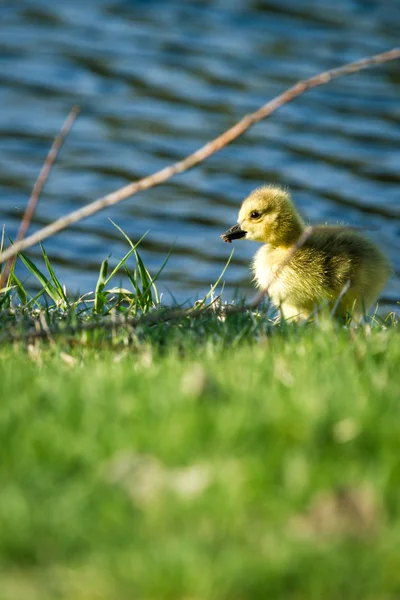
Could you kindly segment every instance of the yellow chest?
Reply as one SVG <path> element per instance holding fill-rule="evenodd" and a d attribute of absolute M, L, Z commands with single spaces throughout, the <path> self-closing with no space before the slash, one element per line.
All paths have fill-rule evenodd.
<path fill-rule="evenodd" d="M 287 250 L 273 248 L 268 244 L 264 244 L 255 255 L 253 260 L 252 267 L 254 277 L 258 287 L 263 290 L 267 290 L 273 301 L 279 304 L 287 296 L 287 283 L 282 271 L 282 265 L 287 255 Z"/>

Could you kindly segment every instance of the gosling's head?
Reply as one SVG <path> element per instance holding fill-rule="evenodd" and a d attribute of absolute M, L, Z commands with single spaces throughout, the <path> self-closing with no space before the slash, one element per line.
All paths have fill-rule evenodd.
<path fill-rule="evenodd" d="M 258 242 L 267 243 L 277 246 L 288 246 L 294 243 L 301 234 L 304 228 L 304 223 L 294 207 L 288 192 L 278 187 L 270 186 L 264 186 L 253 191 L 244 201 L 238 214 L 238 223 L 220 236 L 225 242 L 230 242 L 234 239 L 244 238 Z"/>

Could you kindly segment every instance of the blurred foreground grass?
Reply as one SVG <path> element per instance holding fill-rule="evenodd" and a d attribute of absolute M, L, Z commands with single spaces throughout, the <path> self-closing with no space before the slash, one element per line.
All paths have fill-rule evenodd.
<path fill-rule="evenodd" d="M 254 318 L 239 314 L 222 322 L 212 315 L 201 331 L 175 323 L 152 326 L 151 343 L 142 330 L 135 345 L 72 344 L 58 339 L 51 344 L 35 343 L 26 348 L 7 344 L 0 347 L 0 436 L 2 448 L 0 471 L 0 594 L 2 600 L 248 599 L 301 600 L 339 599 L 390 600 L 400 597 L 400 350 L 398 325 L 351 331 L 329 322 L 286 329 L 274 325 L 273 334 L 252 331 Z"/>

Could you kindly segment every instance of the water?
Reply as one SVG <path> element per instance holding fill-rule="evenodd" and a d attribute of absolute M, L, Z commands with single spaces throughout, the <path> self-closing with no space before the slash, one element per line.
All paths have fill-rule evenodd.
<path fill-rule="evenodd" d="M 79 104 L 83 110 L 59 157 L 38 206 L 32 231 L 116 188 L 151 173 L 192 152 L 301 78 L 397 46 L 400 27 L 400 2 L 396 0 L 302 0 L 170 0 L 160 1 L 94 0 L 58 2 L 51 0 L 0 1 L 0 223 L 14 236 L 34 182 L 54 136 L 72 105 Z M 308 93 L 247 132 L 243 137 L 198 167 L 157 188 L 151 189 L 72 227 L 44 243 L 61 280 L 71 292 L 93 290 L 101 261 L 108 255 L 120 259 L 128 248 L 109 219 L 116 221 L 134 241 L 150 230 L 142 245 L 143 258 L 154 274 L 173 244 L 173 252 L 159 283 L 166 301 L 194 299 L 204 294 L 220 273 L 233 247 L 220 241 L 219 234 L 235 222 L 240 202 L 254 187 L 271 182 L 289 186 L 303 215 L 312 223 L 340 221 L 374 230 L 367 232 L 389 255 L 396 270 L 384 293 L 386 303 L 400 299 L 400 102 L 400 61 L 344 78 Z M 257 245 L 246 242 L 239 243 L 225 277 L 227 295 L 251 293 L 249 261 Z M 35 259 L 40 255 L 36 247 L 29 254 Z"/>

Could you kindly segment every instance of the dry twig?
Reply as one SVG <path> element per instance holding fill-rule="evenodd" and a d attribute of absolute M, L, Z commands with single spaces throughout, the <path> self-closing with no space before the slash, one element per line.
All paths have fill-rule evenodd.
<path fill-rule="evenodd" d="M 256 111 L 242 118 L 237 124 L 184 159 L 136 182 L 131 183 L 103 197 L 96 200 L 84 207 L 70 213 L 38 231 L 24 240 L 18 242 L 0 254 L 0 264 L 19 252 L 51 236 L 70 225 L 90 216 L 107 207 L 118 203 L 142 190 L 161 184 L 175 175 L 183 172 L 198 164 L 230 143 L 241 135 L 254 124 L 265 118 L 282 106 L 290 102 L 308 90 L 327 83 L 336 78 L 354 73 L 369 67 L 380 64 L 400 58 L 400 48 L 396 48 L 389 51 L 379 54 L 324 72 L 309 79 L 299 82 L 267 103 Z"/>
<path fill-rule="evenodd" d="M 20 242 L 25 236 L 33 217 L 41 193 L 50 173 L 52 167 L 63 144 L 76 119 L 79 112 L 79 107 L 75 106 L 71 110 L 58 134 L 54 139 L 51 147 L 35 183 L 18 231 L 16 242 Z M 4 287 L 11 269 L 15 260 L 15 253 L 12 253 L 0 276 L 0 290 Z M 14 255 L 14 261 L 11 259 Z"/>

